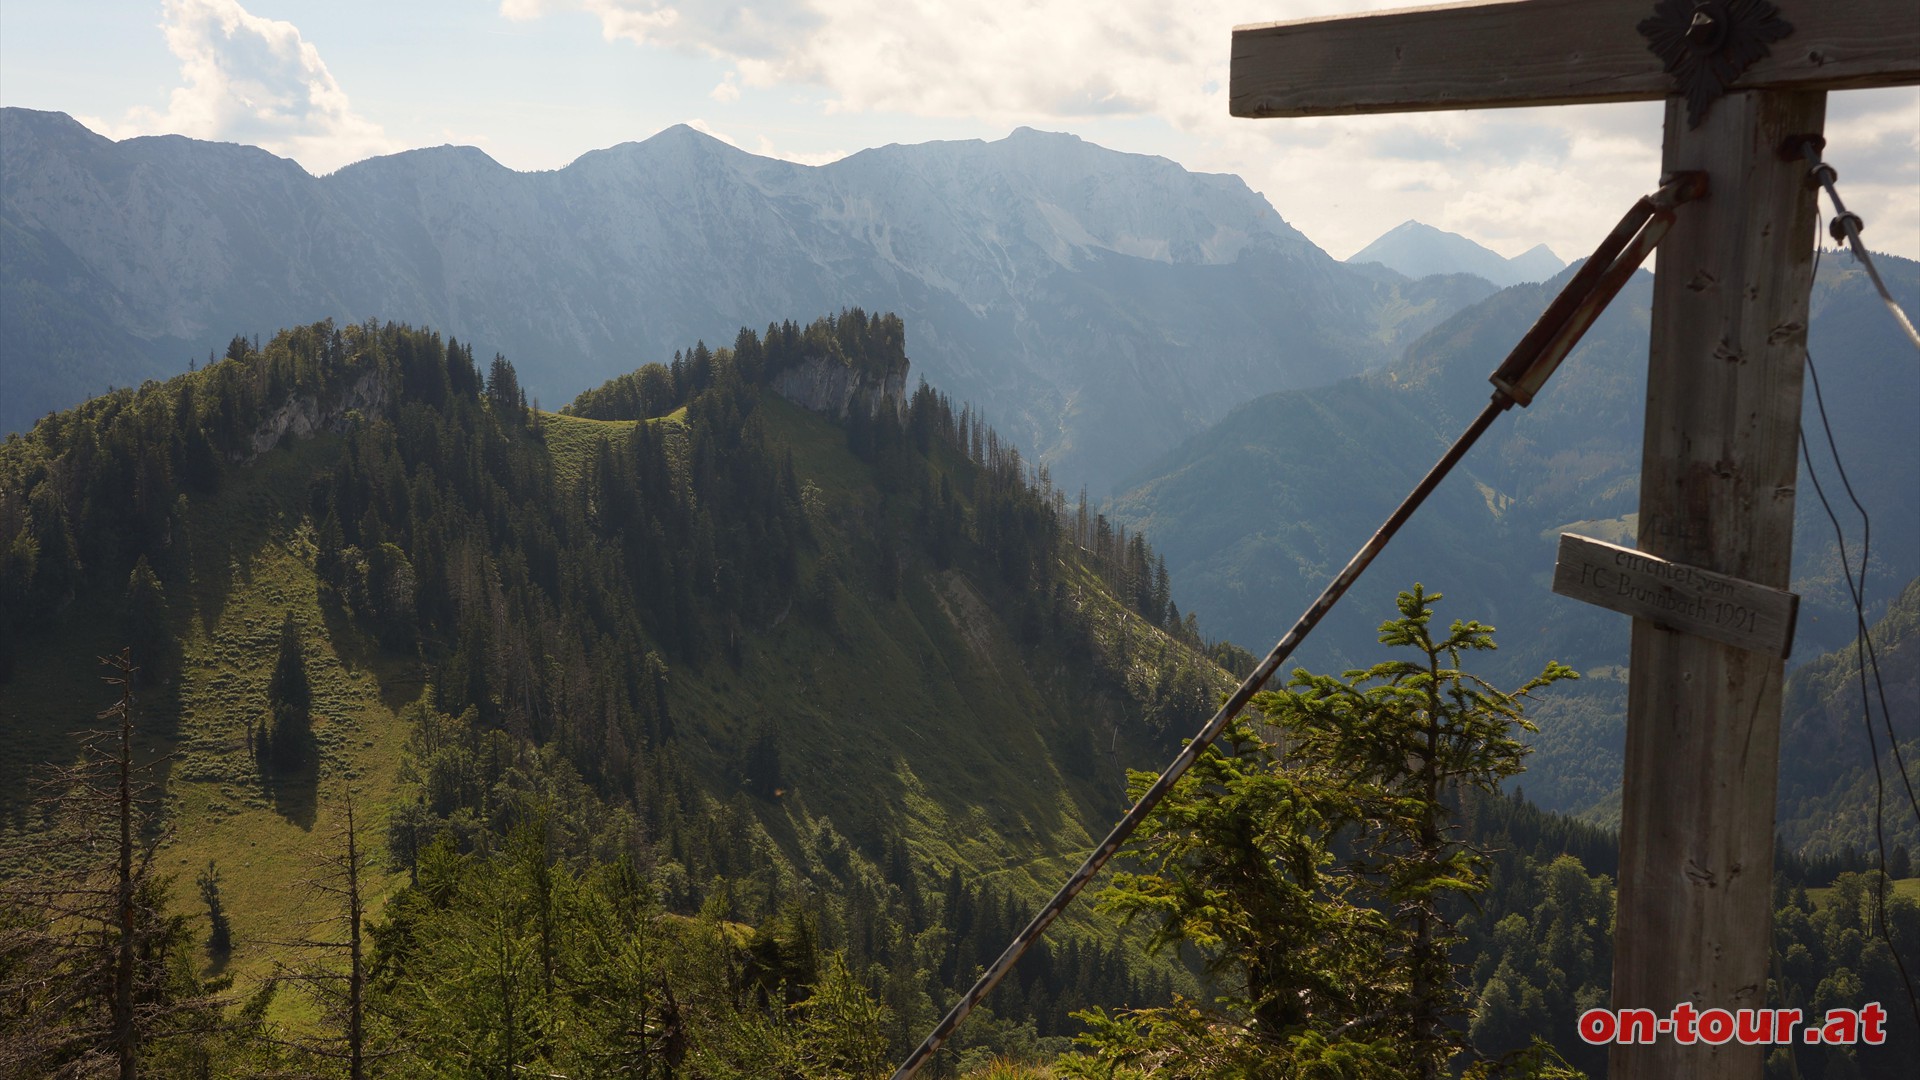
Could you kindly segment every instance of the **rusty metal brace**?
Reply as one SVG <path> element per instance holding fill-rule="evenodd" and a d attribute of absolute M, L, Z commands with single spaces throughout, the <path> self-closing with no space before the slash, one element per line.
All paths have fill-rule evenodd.
<path fill-rule="evenodd" d="M 1305 639 L 1497 417 L 1513 405 L 1527 406 L 1556 368 L 1672 226 L 1675 206 L 1706 195 L 1706 174 L 1689 171 L 1665 178 L 1658 191 L 1640 199 L 1569 282 L 1490 378 L 1496 388 L 1491 401 L 1265 657 L 1118 822 L 1101 843 L 898 1068 L 891 1080 L 911 1080 L 972 1010 L 994 988 L 1119 849 L 1180 778 Z"/>

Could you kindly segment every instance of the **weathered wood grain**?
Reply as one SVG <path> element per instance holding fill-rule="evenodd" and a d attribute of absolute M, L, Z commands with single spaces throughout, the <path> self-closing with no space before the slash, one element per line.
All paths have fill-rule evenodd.
<path fill-rule="evenodd" d="M 1789 585 L 1801 394 L 1816 223 L 1815 193 L 1806 183 L 1806 164 L 1779 153 L 1789 135 L 1821 133 L 1826 108 L 1823 92 L 1752 91 L 1728 96 L 1691 131 L 1678 98 L 1667 104 L 1664 169 L 1706 169 L 1712 194 L 1685 207 L 1657 255 L 1637 544 L 1642 552 L 1778 589 Z M 1778 653 L 1756 652 L 1635 619 L 1631 644 L 1613 1005 L 1667 1011 L 1677 1003 L 1735 1009 L 1764 1005 L 1769 960 L 1772 864 L 1783 663 Z M 1681 1045 L 1665 1041 L 1611 1049 L 1609 1076 L 1621 1080 L 1684 1076 L 1705 1080 L 1750 1080 L 1762 1072 L 1763 1047 Z"/>
<path fill-rule="evenodd" d="M 1572 534 L 1561 535 L 1552 588 L 1555 593 L 1631 615 L 1667 629 L 1701 636 L 1767 655 L 1786 657 L 1790 652 L 1799 598 L 1793 593 L 1681 563 L 1672 562 L 1623 546 Z"/>
<path fill-rule="evenodd" d="M 1672 81 L 1636 26 L 1655 11 L 1653 0 L 1512 0 L 1500 3 L 1465 3 L 1314 20 L 1241 26 L 1232 31 L 1230 114 L 1242 117 L 1311 116 L 1651 100 L 1673 94 Z M 1735 81 L 1734 88 L 1837 89 L 1908 85 L 1920 80 L 1920 17 L 1912 0 L 1773 0 L 1795 31 Z"/>

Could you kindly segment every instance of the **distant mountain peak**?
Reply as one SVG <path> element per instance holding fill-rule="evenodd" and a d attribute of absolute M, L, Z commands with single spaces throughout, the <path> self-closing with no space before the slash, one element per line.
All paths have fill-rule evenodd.
<path fill-rule="evenodd" d="M 1510 260 L 1466 237 L 1410 219 L 1393 228 L 1345 261 L 1352 264 L 1377 263 L 1415 279 L 1437 274 L 1471 273 L 1501 287 L 1548 279 L 1567 265 L 1542 243 Z"/>
<path fill-rule="evenodd" d="M 44 131 L 57 131 L 69 135 L 85 135 L 101 141 L 111 141 L 96 133 L 67 113 L 58 111 L 40 110 L 11 106 L 0 108 L 0 122 L 9 126 L 24 125 Z"/>
<path fill-rule="evenodd" d="M 443 144 L 435 146 L 415 148 L 364 160 L 356 165 L 375 160 L 456 161 L 477 164 L 482 163 L 504 169 L 502 164 L 478 147 L 464 144 Z"/>
<path fill-rule="evenodd" d="M 1024 140 L 1056 142 L 1066 144 L 1085 144 L 1086 140 L 1072 133 L 1047 131 L 1027 126 L 1021 126 L 1012 130 L 1004 141 Z"/>
<path fill-rule="evenodd" d="M 377 182 L 377 178 L 409 177 L 416 183 L 438 183 L 443 178 L 459 176 L 480 177 L 509 174 L 513 171 L 476 146 L 444 144 L 438 146 L 417 148 L 365 159 L 344 166 L 331 175 L 359 182 Z"/>
<path fill-rule="evenodd" d="M 731 145 L 711 134 L 686 123 L 678 123 L 668 127 L 641 141 L 640 145 L 656 144 L 669 145 L 679 142 L 698 144 L 714 144 L 722 146 Z"/>
<path fill-rule="evenodd" d="M 1525 252 L 1508 260 L 1509 265 L 1524 275 L 1523 280 L 1543 281 L 1551 278 L 1569 265 L 1544 244 L 1537 244 Z"/>
<path fill-rule="evenodd" d="M 667 127 L 643 139 L 626 141 L 607 148 L 588 151 L 577 158 L 572 164 L 610 155 L 616 158 L 710 157 L 722 152 L 745 153 L 710 134 L 699 130 L 687 124 L 682 123 Z"/>

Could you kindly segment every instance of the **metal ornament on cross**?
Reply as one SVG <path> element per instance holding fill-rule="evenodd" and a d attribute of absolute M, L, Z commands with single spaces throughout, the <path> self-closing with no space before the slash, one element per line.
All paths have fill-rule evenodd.
<path fill-rule="evenodd" d="M 1788 585 L 1800 407 L 1817 211 L 1803 153 L 1822 133 L 1827 91 L 1920 84 L 1920 21 L 1910 0 L 1509 0 L 1240 27 L 1233 34 L 1229 112 L 1239 117 L 1296 117 L 1656 100 L 1667 102 L 1661 170 L 1705 172 L 1710 193 L 1675 223 L 1658 257 L 1652 318 L 1637 551 L 1774 590 Z M 1615 1008 L 1750 1008 L 1765 1005 L 1771 916 L 1770 894 L 1783 658 L 1636 616 L 1632 630 L 1613 999 Z M 1611 1077 L 1685 1076 L 1716 1080 L 1759 1076 L 1765 1047 L 1685 1045 L 1671 1040 L 1610 1050 Z"/>

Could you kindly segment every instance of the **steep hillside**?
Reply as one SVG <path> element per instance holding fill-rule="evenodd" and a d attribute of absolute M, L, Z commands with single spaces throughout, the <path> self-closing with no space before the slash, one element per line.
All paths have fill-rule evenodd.
<path fill-rule="evenodd" d="M 1860 658 L 1851 644 L 1810 661 L 1788 679 L 1783 701 L 1783 761 L 1778 813 L 1780 837 L 1790 850 L 1829 857 L 1850 848 L 1864 853 L 1878 850 L 1874 810 L 1884 797 L 1880 827 L 1889 851 L 1900 846 L 1920 852 L 1920 818 L 1911 802 L 1908 782 L 1920 783 L 1920 579 L 1913 579 L 1897 597 L 1871 631 L 1880 679 L 1874 679 L 1871 664 L 1863 687 Z M 1889 726 L 1900 741 L 1898 758 L 1886 742 Z M 1877 768 L 1867 729 L 1871 725 L 1877 748 Z"/>
<path fill-rule="evenodd" d="M 1236 177 L 1190 173 L 1167 160 L 1112 152 L 1068 136 L 1021 129 L 1003 140 L 879 147 L 817 169 L 753 156 L 685 127 L 589 154 L 557 172 L 513 173 L 472 148 L 438 147 L 371 159 L 318 179 L 259 149 L 165 137 L 109 142 L 61 114 L 1 110 L 0 299 L 10 331 L 0 351 L 0 429 L 13 430 L 113 385 L 175 374 L 230 339 L 325 317 L 354 322 L 375 311 L 490 344 L 514 357 L 530 395 L 552 404 L 700 338 L 717 342 L 799 312 L 852 305 L 899 311 L 911 320 L 920 372 L 992 417 L 1004 435 L 1069 479 L 1101 490 L 1253 394 L 1328 382 L 1387 361 L 1405 341 L 1482 295 L 1349 268 L 1321 252 Z"/>
<path fill-rule="evenodd" d="M 399 326 L 304 326 L 176 380 L 107 396 L 47 419 L 0 450 L 3 603 L 0 777 L 10 879 L 33 869 L 43 818 L 26 797 L 34 770 L 66 759 L 104 701 L 93 658 L 131 640 L 145 665 L 140 725 L 173 832 L 158 855 L 186 912 L 185 883 L 212 859 L 220 868 L 236 946 L 215 965 L 249 984 L 270 972 L 322 901 L 289 887 L 336 824 L 348 788 L 382 840 L 377 899 L 403 888 L 435 835 L 479 858 L 532 820 L 550 822 L 566 860 L 630 860 L 669 911 L 690 915 L 717 902 L 730 918 L 759 925 L 796 904 L 856 969 L 896 969 L 887 1039 L 903 1041 L 1007 928 L 1124 803 L 1124 767 L 1160 760 L 1228 685 L 1154 587 L 1151 550 L 1099 519 L 1086 535 L 998 436 L 925 386 L 907 396 L 901 321 L 855 311 L 644 370 L 669 379 L 658 409 L 598 419 L 531 411 L 505 359 L 481 372 L 460 344 Z M 1098 941 L 1029 968 L 998 1008 L 1043 1037 L 1061 1031 L 1065 1007 L 1142 990 L 1168 974 L 1120 959 L 1108 925 Z M 270 679 L 285 657 L 283 622 L 301 643 L 312 691 L 309 731 L 286 727 Z M 843 384 L 844 415 L 811 411 L 774 390 Z"/>
<path fill-rule="evenodd" d="M 1550 808 L 1576 810 L 1608 802 L 1618 782 L 1619 725 L 1627 636 L 1626 618 L 1550 593 L 1556 536 L 1566 530 L 1631 543 L 1637 497 L 1651 275 L 1642 274 L 1623 292 L 1533 406 L 1504 416 L 1309 643 L 1302 662 L 1317 668 L 1353 662 L 1372 646 L 1373 613 L 1416 578 L 1456 596 L 1504 631 L 1501 669 L 1512 674 L 1558 658 L 1590 675 L 1545 718 L 1526 791 Z M 1117 503 L 1116 516 L 1142 530 L 1166 557 L 1183 607 L 1199 612 L 1214 630 L 1255 648 L 1275 638 L 1487 400 L 1486 378 L 1553 293 L 1553 284 L 1513 287 L 1456 316 L 1420 339 L 1392 369 L 1320 389 L 1275 394 L 1251 403 L 1162 459 Z M 1920 455 L 1909 417 L 1920 413 L 1920 375 L 1861 271 L 1848 257 L 1828 254 L 1815 291 L 1810 339 L 1835 436 L 1855 490 L 1873 515 L 1872 611 L 1877 618 L 1898 583 L 1920 573 L 1920 506 L 1911 497 Z M 1832 530 L 1809 483 L 1797 502 L 1794 587 L 1803 597 L 1796 648 L 1802 658 L 1840 647 L 1853 633 Z M 1809 385 L 1805 420 L 1820 477 L 1837 509 L 1844 506 Z M 1920 265 L 1888 256 L 1881 268 L 1910 308 L 1920 299 Z M 1843 511 L 1858 559 L 1858 517 Z"/>

